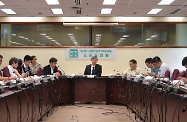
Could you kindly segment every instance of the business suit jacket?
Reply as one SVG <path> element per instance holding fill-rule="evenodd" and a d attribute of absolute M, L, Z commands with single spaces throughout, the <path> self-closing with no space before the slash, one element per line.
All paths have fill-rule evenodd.
<path fill-rule="evenodd" d="M 44 75 L 53 75 L 51 73 L 51 69 L 50 65 L 48 65 L 44 67 Z M 58 67 L 54 67 L 53 72 L 54 73 L 58 72 Z"/>
<path fill-rule="evenodd" d="M 96 77 L 101 77 L 102 71 L 102 66 L 98 64 L 95 65 L 95 70 L 94 75 L 98 76 Z M 87 65 L 84 72 L 84 75 L 91 75 L 91 66 L 93 65 L 89 64 L 91 65 Z"/>

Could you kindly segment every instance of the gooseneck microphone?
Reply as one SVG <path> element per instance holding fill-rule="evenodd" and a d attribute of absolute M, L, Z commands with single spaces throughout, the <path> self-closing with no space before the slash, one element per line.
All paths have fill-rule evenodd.
<path fill-rule="evenodd" d="M 63 73 L 63 75 L 65 75 L 65 71 L 59 66 L 57 66 Z"/>
<path fill-rule="evenodd" d="M 118 73 L 121 74 L 122 74 L 122 72 L 117 70 L 112 70 L 115 72 L 116 72 L 117 75 Z"/>

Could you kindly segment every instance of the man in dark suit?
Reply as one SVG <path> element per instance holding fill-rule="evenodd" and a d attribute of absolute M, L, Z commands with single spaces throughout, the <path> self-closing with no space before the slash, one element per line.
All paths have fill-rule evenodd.
<path fill-rule="evenodd" d="M 31 71 L 29 66 L 31 62 L 31 57 L 29 55 L 25 55 L 24 60 L 22 67 L 22 69 L 26 76 L 31 76 L 31 74 L 32 76 Z"/>
<path fill-rule="evenodd" d="M 59 76 L 60 74 L 58 70 L 58 67 L 56 66 L 57 62 L 57 59 L 55 58 L 51 58 L 49 61 L 49 65 L 45 66 L 44 69 L 44 75 L 54 75 L 52 74 Z"/>
<path fill-rule="evenodd" d="M 93 56 L 91 59 L 92 64 L 87 65 L 84 72 L 84 75 L 96 75 L 97 77 L 101 77 L 102 71 L 102 66 L 98 64 L 97 63 L 98 59 L 97 56 Z"/>

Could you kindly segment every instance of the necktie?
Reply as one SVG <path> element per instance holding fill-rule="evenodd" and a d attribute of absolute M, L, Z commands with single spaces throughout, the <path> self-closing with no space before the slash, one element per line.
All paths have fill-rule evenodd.
<path fill-rule="evenodd" d="M 95 67 L 92 67 L 92 71 L 91 75 L 95 75 Z"/>
<path fill-rule="evenodd" d="M 25 69 L 26 71 L 26 75 L 29 76 L 29 68 L 27 66 Z"/>

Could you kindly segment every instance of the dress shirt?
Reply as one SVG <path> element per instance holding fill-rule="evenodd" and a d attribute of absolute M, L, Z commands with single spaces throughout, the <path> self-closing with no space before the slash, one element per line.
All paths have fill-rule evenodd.
<path fill-rule="evenodd" d="M 23 63 L 25 70 L 26 75 L 29 76 L 30 75 L 29 66 L 27 66 Z"/>
<path fill-rule="evenodd" d="M 7 66 L 9 70 L 10 76 L 16 76 L 16 74 L 14 72 L 15 69 L 10 65 Z"/>
<path fill-rule="evenodd" d="M 50 66 L 51 70 L 51 74 L 55 73 L 54 72 L 54 69 L 51 67 Z"/>
<path fill-rule="evenodd" d="M 137 68 L 132 70 L 131 68 L 130 68 L 123 72 L 124 75 L 131 76 L 142 74 L 142 70 L 140 68 L 136 67 Z"/>
<path fill-rule="evenodd" d="M 93 67 L 95 70 L 95 66 L 91 65 L 91 74 L 92 76 Z"/>
<path fill-rule="evenodd" d="M 156 74 L 157 76 L 159 69 L 158 68 L 154 68 L 150 70 L 152 71 L 151 72 Z"/>
<path fill-rule="evenodd" d="M 171 77 L 171 73 L 170 69 L 166 63 L 162 63 L 159 69 L 158 74 L 160 77 L 165 77 L 165 73 L 168 69 L 170 71 L 170 75 Z"/>
<path fill-rule="evenodd" d="M 38 69 L 42 68 L 41 64 L 37 63 L 36 64 L 34 67 L 31 63 L 29 66 L 31 70 L 31 72 L 34 76 L 35 74 L 36 76 Z"/>

